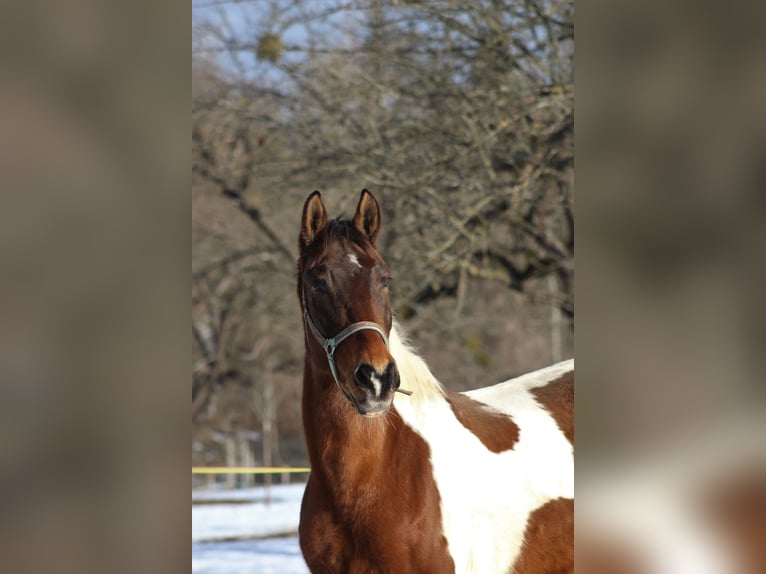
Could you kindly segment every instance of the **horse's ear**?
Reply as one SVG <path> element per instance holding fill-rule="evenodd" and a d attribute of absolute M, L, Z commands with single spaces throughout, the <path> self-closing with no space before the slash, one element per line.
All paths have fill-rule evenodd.
<path fill-rule="evenodd" d="M 321 199 L 321 195 L 319 191 L 314 191 L 306 200 L 303 207 L 302 222 L 299 242 L 301 250 L 308 247 L 314 240 L 319 233 L 325 228 L 328 223 L 327 212 Z"/>
<path fill-rule="evenodd" d="M 369 238 L 370 241 L 374 246 L 380 230 L 381 217 L 379 205 L 373 195 L 367 189 L 363 189 L 361 195 L 353 221 L 354 225 L 358 230 Z"/>

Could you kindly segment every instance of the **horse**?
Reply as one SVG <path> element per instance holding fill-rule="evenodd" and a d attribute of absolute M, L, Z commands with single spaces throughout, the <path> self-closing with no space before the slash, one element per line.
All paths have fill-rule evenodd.
<path fill-rule="evenodd" d="M 381 229 L 381 212 L 374 195 L 364 189 L 352 219 L 329 219 L 318 190 L 308 196 L 303 206 L 297 269 L 297 292 L 303 316 L 305 347 L 302 405 L 304 431 L 311 468 L 300 511 L 299 544 L 311 573 L 559 574 L 573 572 L 573 443 L 574 363 L 571 359 L 490 387 L 459 393 L 444 388 L 409 344 L 392 315 L 389 288 L 392 274 L 375 245 Z"/>

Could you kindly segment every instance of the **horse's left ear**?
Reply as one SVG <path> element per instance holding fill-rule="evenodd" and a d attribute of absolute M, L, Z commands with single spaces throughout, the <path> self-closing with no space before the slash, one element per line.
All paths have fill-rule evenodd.
<path fill-rule="evenodd" d="M 360 198 L 353 220 L 354 225 L 358 230 L 369 238 L 370 241 L 374 246 L 380 230 L 381 217 L 379 205 L 373 195 L 367 189 L 363 189 Z"/>

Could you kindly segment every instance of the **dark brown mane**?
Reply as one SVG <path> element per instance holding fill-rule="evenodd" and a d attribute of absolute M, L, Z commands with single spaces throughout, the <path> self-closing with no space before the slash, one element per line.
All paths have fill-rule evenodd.
<path fill-rule="evenodd" d="M 365 249 L 371 249 L 372 247 L 368 238 L 363 235 L 360 231 L 356 229 L 352 220 L 339 217 L 328 222 L 327 226 L 317 235 L 315 241 L 310 247 L 307 253 L 309 260 L 311 255 L 320 253 L 326 250 L 328 244 L 334 241 L 346 240 Z"/>

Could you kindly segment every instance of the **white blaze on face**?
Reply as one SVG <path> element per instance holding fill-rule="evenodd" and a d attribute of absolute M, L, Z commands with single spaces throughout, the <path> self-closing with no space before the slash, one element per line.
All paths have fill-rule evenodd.
<path fill-rule="evenodd" d="M 381 396 L 382 387 L 381 380 L 376 373 L 373 372 L 370 378 L 371 382 L 373 386 L 377 397 Z"/>
<path fill-rule="evenodd" d="M 358 268 L 362 268 L 362 266 L 359 262 L 358 259 L 354 253 L 352 253 L 348 255 L 348 257 L 349 261 Z"/>

